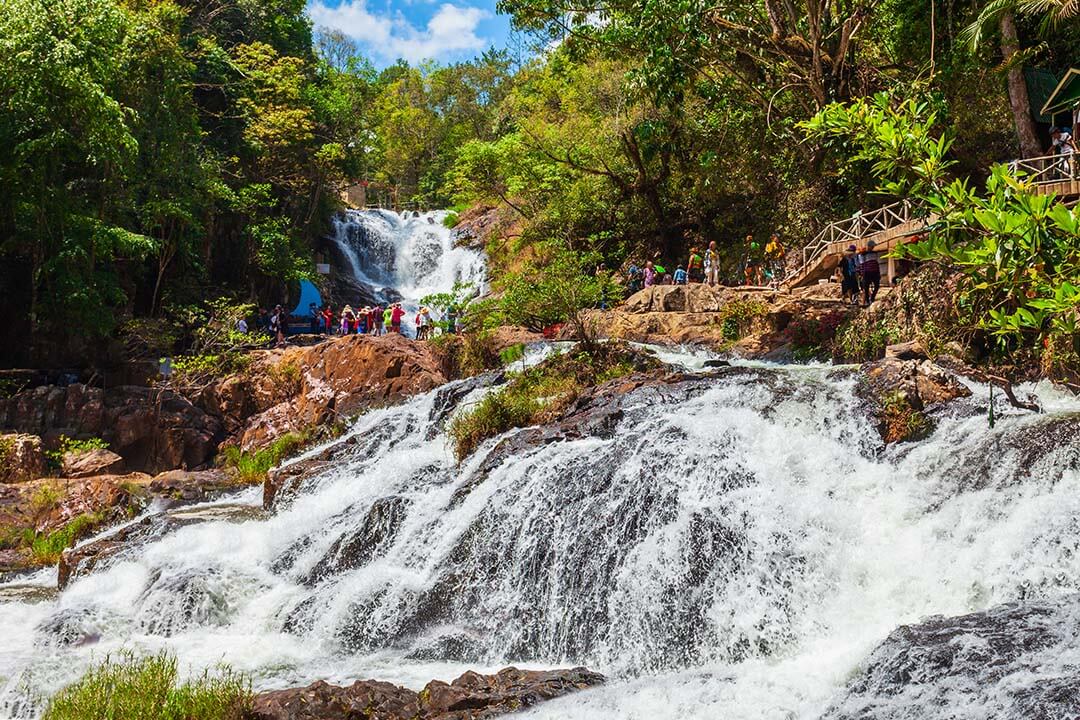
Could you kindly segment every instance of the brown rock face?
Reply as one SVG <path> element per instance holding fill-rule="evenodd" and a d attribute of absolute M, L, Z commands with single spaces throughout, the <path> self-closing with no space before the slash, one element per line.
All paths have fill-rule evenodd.
<path fill-rule="evenodd" d="M 106 449 L 94 449 L 85 451 L 71 451 L 64 454 L 62 473 L 65 478 L 83 478 L 97 475 L 114 474 L 122 472 L 124 465 L 124 459 L 119 455 Z"/>
<path fill-rule="evenodd" d="M 320 681 L 307 687 L 267 692 L 257 696 L 248 720 L 416 720 L 478 720 L 529 708 L 541 702 L 604 683 L 604 677 L 585 668 L 545 671 L 529 671 L 507 668 L 494 675 L 482 675 L 469 671 L 450 683 L 432 681 L 419 693 L 384 682 L 367 680 L 343 688 Z"/>
<path fill-rule="evenodd" d="M 129 469 L 152 473 L 180 467 L 197 468 L 209 462 L 224 434 L 219 420 L 180 396 L 143 387 L 121 386 L 104 390 L 79 384 L 64 386 L 40 386 L 0 401 L 0 426 L 55 439 L 61 434 L 77 438 L 99 437 L 107 441 L 113 451 L 121 456 Z"/>
<path fill-rule="evenodd" d="M 367 408 L 397 403 L 412 395 L 428 391 L 446 382 L 438 359 L 427 344 L 409 340 L 400 335 L 392 334 L 383 337 L 349 336 L 330 340 L 311 347 L 293 348 L 268 354 L 259 362 L 249 392 L 258 413 L 244 422 L 239 444 L 246 449 L 260 447 L 284 433 L 347 417 Z"/>
<path fill-rule="evenodd" d="M 35 435 L 21 434 L 0 435 L 0 483 L 14 483 L 23 482 L 35 479 L 45 474 L 45 459 L 41 438 Z"/>
<path fill-rule="evenodd" d="M 894 357 L 865 364 L 862 369 L 865 380 L 861 392 L 874 407 L 879 419 L 879 432 L 886 443 L 917 439 L 928 434 L 933 427 L 922 413 L 925 409 L 958 398 L 970 396 L 971 391 L 945 369 L 927 360 L 901 360 Z"/>

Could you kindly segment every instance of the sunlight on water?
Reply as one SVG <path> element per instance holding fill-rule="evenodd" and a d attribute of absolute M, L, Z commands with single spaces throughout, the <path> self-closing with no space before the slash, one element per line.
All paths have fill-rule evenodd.
<path fill-rule="evenodd" d="M 613 676 L 610 685 L 534 708 L 531 718 L 816 718 L 874 648 L 896 627 L 935 614 L 956 615 L 1021 598 L 1065 596 L 1080 589 L 1080 485 L 1076 445 L 1042 446 L 1039 439 L 1050 424 L 1075 422 L 1080 404 L 1046 386 L 1030 387 L 1051 411 L 1038 417 L 999 405 L 998 425 L 987 428 L 985 388 L 939 412 L 937 432 L 925 442 L 883 449 L 856 396 L 854 373 L 844 369 L 747 366 L 721 369 L 714 376 L 627 395 L 613 437 L 586 437 L 502 452 L 491 440 L 459 468 L 439 424 L 440 390 L 361 417 L 332 466 L 266 519 L 230 516 L 180 528 L 73 582 L 61 596 L 0 597 L 0 715 L 33 716 L 34 702 L 114 648 L 172 649 L 193 672 L 222 661 L 252 675 L 257 689 L 373 676 L 418 688 L 429 680 L 516 663 L 533 668 L 582 664 Z M 663 358 L 695 369 L 703 365 L 703 355 L 673 353 Z"/>

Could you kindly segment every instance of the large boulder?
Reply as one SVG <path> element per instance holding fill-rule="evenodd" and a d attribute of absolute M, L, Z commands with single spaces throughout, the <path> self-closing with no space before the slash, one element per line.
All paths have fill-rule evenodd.
<path fill-rule="evenodd" d="M 124 465 L 124 459 L 119 455 L 102 447 L 88 450 L 69 451 L 64 454 L 62 464 L 62 476 L 68 478 L 85 478 L 97 475 L 114 474 L 122 472 Z"/>
<path fill-rule="evenodd" d="M 35 479 L 45 474 L 46 466 L 42 440 L 36 435 L 16 433 L 14 434 L 0 434 L 0 483 L 16 483 Z"/>
<path fill-rule="evenodd" d="M 584 668 L 544 671 L 528 671 L 510 667 L 490 676 L 467 672 L 450 683 L 434 680 L 418 693 L 389 683 L 370 680 L 356 682 L 349 686 L 337 686 L 319 681 L 306 687 L 266 692 L 257 695 L 246 720 L 341 720 L 348 718 L 371 720 L 480 720 L 528 708 L 541 702 L 604 683 L 604 676 Z"/>
<path fill-rule="evenodd" d="M 1075 639 L 1080 633 L 1080 597 L 1073 595 L 1058 599 L 1005 604 L 983 611 L 957 617 L 932 617 L 917 624 L 898 628 L 876 649 L 847 688 L 821 720 L 952 720 L 962 708 L 964 717 L 1054 720 L 1075 717 L 1080 704 L 1080 668 L 1066 659 L 1075 650 Z"/>
<path fill-rule="evenodd" d="M 380 337 L 362 336 L 346 336 L 313 346 L 270 352 L 260 359 L 252 374 L 251 389 L 254 404 L 260 411 L 246 421 L 238 443 L 245 449 L 258 448 L 287 432 L 300 430 L 348 417 L 368 408 L 398 403 L 410 396 L 428 391 L 446 382 L 440 360 L 427 343 L 412 341 L 397 333 Z"/>
<path fill-rule="evenodd" d="M 932 428 L 932 424 L 925 414 L 926 410 L 958 398 L 971 396 L 971 392 L 952 372 L 928 360 L 902 360 L 897 357 L 889 357 L 862 365 L 862 381 L 859 386 L 859 392 L 870 404 L 878 420 L 878 428 L 883 440 L 887 443 L 918 439 L 925 436 Z"/>

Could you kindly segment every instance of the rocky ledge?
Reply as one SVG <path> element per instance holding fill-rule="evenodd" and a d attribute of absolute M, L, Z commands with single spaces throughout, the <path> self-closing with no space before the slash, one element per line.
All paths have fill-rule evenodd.
<path fill-rule="evenodd" d="M 348 686 L 338 686 L 319 681 L 306 687 L 265 692 L 256 696 L 253 708 L 246 720 L 479 720 L 525 709 L 542 702 L 604 683 L 604 676 L 581 667 L 547 671 L 531 671 L 508 667 L 491 676 L 468 671 L 450 683 L 431 681 L 420 693 L 390 683 L 371 680 L 358 681 Z"/>
<path fill-rule="evenodd" d="M 1005 604 L 984 611 L 956 617 L 932 617 L 918 624 L 898 628 L 876 649 L 840 699 L 825 714 L 822 720 L 952 720 L 956 718 L 995 718 L 1001 720 L 1057 720 L 1075 717 L 1080 704 L 1080 672 L 1074 660 L 1075 639 L 1080 632 L 1080 597 L 1073 595 L 1058 599 Z"/>

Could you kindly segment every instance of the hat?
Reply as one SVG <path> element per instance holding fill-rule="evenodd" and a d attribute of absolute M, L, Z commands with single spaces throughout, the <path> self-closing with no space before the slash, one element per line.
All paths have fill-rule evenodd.
<path fill-rule="evenodd" d="M 424 307 L 422 308 L 421 309 L 421 313 L 424 314 L 429 314 L 429 309 L 425 307 Z"/>
<path fill-rule="evenodd" d="M 867 248 L 873 249 L 876 245 L 875 241 L 871 240 L 870 239 L 867 243 Z"/>
<path fill-rule="evenodd" d="M 846 248 L 850 251 L 857 251 L 857 247 L 853 244 Z"/>

